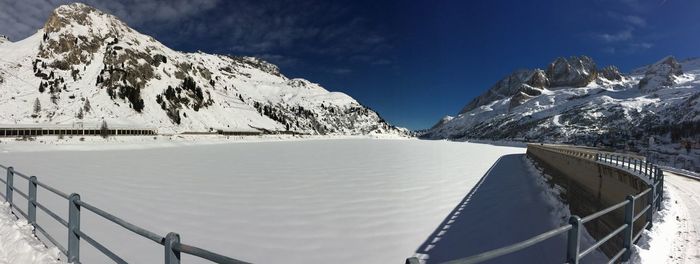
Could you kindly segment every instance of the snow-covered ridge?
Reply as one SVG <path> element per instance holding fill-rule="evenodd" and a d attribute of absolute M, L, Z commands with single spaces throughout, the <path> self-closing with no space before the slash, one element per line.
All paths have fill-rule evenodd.
<path fill-rule="evenodd" d="M 109 124 L 154 127 L 165 133 L 219 129 L 236 131 L 253 129 L 308 134 L 338 134 L 405 133 L 388 124 L 375 112 L 365 107 L 346 94 L 328 91 L 319 85 L 303 79 L 289 79 L 280 72 L 277 66 L 257 58 L 178 52 L 167 47 L 153 38 L 139 33 L 115 17 L 87 5 L 77 3 L 58 7 L 52 12 L 44 27 L 28 38 L 13 43 L 7 42 L 0 45 L 0 124 L 65 124 L 80 121 L 97 123 L 104 118 Z"/>
<path fill-rule="evenodd" d="M 652 65 L 642 68 L 628 75 L 621 75 L 615 67 L 596 68 L 592 66 L 587 72 L 596 72 L 595 78 L 584 84 L 552 87 L 551 69 L 565 68 L 572 76 L 559 75 L 562 80 L 583 80 L 584 70 L 552 65 L 563 64 L 563 59 L 558 59 L 550 65 L 544 80 L 532 81 L 541 70 L 518 71 L 500 81 L 483 95 L 475 99 L 458 115 L 450 120 L 442 120 L 424 136 L 432 138 L 471 138 L 548 140 L 570 142 L 612 140 L 625 136 L 642 135 L 665 135 L 670 132 L 674 138 L 698 136 L 697 126 L 700 118 L 700 59 L 691 59 L 678 62 L 674 57 L 667 57 Z"/>

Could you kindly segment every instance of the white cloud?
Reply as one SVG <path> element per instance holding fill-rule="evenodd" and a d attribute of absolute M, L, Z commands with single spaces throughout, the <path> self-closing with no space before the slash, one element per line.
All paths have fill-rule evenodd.
<path fill-rule="evenodd" d="M 633 15 L 623 16 L 623 20 L 630 24 L 634 26 L 641 27 L 647 26 L 646 25 L 646 20 L 641 17 Z"/>
<path fill-rule="evenodd" d="M 616 42 L 625 41 L 631 39 L 633 36 L 631 28 L 617 32 L 613 33 L 607 33 L 599 34 L 598 37 L 604 41 L 607 42 Z"/>

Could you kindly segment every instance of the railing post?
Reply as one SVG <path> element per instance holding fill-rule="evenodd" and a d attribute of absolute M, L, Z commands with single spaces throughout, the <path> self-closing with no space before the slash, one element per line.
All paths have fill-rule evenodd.
<path fill-rule="evenodd" d="M 580 241 L 581 227 L 581 219 L 577 216 L 574 215 L 569 218 L 569 223 L 573 227 L 568 232 L 567 255 L 567 263 L 572 264 L 578 264 L 579 262 Z"/>
<path fill-rule="evenodd" d="M 37 182 L 37 177 L 32 175 L 29 179 L 28 196 L 29 196 L 28 203 L 28 220 L 30 224 L 35 225 L 36 223 L 36 212 Z"/>
<path fill-rule="evenodd" d="M 633 223 L 634 215 L 634 198 L 632 195 L 628 195 L 626 199 L 628 202 L 625 208 L 624 222 L 627 226 L 623 232 L 623 246 L 626 250 L 622 257 L 622 262 L 629 261 L 631 256 L 632 246 L 632 242 L 634 234 L 634 221 Z"/>
<path fill-rule="evenodd" d="M 650 173 L 650 163 L 648 162 L 647 161 L 644 175 L 649 175 Z"/>
<path fill-rule="evenodd" d="M 77 233 L 80 229 L 80 207 L 77 203 L 80 199 L 80 195 L 76 193 L 72 193 L 69 197 L 69 210 L 68 233 L 68 262 L 73 263 L 79 263 L 79 251 L 80 247 L 79 242 L 80 242 L 80 238 Z"/>
<path fill-rule="evenodd" d="M 657 202 L 656 207 L 657 205 L 657 210 L 660 210 L 662 201 L 664 196 L 664 178 L 663 171 L 659 171 L 657 176 L 658 180 L 657 181 L 659 182 L 657 190 L 658 196 Z"/>
<path fill-rule="evenodd" d="M 652 189 L 651 190 L 648 196 L 648 202 L 649 208 L 647 211 L 646 220 L 649 224 L 646 229 L 650 230 L 653 224 L 653 214 L 655 205 L 654 200 L 656 196 L 657 191 L 653 180 L 652 183 L 648 186 Z"/>
<path fill-rule="evenodd" d="M 10 209 L 13 205 L 13 181 L 14 171 L 13 167 L 8 167 L 7 169 L 6 184 L 6 200 L 10 205 Z"/>
<path fill-rule="evenodd" d="M 172 232 L 171 232 L 166 235 L 164 242 L 165 254 L 165 264 L 180 264 L 180 252 L 176 250 L 173 249 L 173 245 L 174 243 L 178 243 L 180 242 L 180 238 L 179 234 Z"/>

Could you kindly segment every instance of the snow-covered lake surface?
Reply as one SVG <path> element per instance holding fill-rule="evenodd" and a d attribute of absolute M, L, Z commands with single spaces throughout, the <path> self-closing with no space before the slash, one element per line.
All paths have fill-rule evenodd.
<path fill-rule="evenodd" d="M 415 252 L 432 235 L 499 158 L 509 154 L 523 154 L 526 149 L 480 144 L 409 140 L 343 139 L 339 140 L 321 140 L 194 145 L 115 150 L 51 151 L 52 146 L 23 151 L 15 146 L 2 149 L 0 161 L 66 192 L 80 193 L 83 200 L 143 227 L 163 235 L 171 231 L 177 231 L 184 242 L 243 260 L 258 263 L 400 263 Z M 163 257 L 162 246 L 140 237 L 83 210 L 81 228 L 131 263 L 160 263 Z M 68 202 L 40 189 L 38 200 L 65 217 Z M 39 224 L 45 225 L 58 240 L 66 241 L 65 230 L 46 215 L 39 212 Z M 82 263 L 102 263 L 108 261 L 84 241 L 81 246 Z M 183 263 L 201 263 L 196 258 L 184 256 Z M 24 180 L 16 180 L 19 189 L 26 190 Z M 27 204 L 21 197 L 15 196 L 16 204 Z"/>

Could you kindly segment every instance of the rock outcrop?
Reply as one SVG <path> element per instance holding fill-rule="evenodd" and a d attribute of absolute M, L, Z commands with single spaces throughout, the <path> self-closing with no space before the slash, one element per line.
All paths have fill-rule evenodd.
<path fill-rule="evenodd" d="M 199 52 L 189 53 L 174 51 L 151 37 L 137 32 L 114 16 L 83 4 L 77 3 L 58 7 L 51 14 L 44 26 L 34 35 L 10 45 L 0 45 L 0 68 L 14 76 L 25 76 L 29 78 L 0 78 L 0 124 L 66 124 L 84 123 L 86 127 L 100 124 L 103 119 L 113 125 L 155 128 L 164 133 L 226 131 L 249 131 L 254 130 L 272 133 L 308 134 L 335 134 L 406 133 L 406 131 L 387 124 L 378 114 L 347 95 L 339 92 L 330 92 L 319 85 L 303 79 L 290 79 L 283 75 L 278 67 L 261 59 L 250 57 L 216 55 Z M 32 111 L 26 102 L 41 101 L 41 111 Z M 89 111 L 82 107 L 88 102 L 92 105 Z"/>
<path fill-rule="evenodd" d="M 597 72 L 596 65 L 592 59 L 586 56 L 573 56 L 568 58 L 560 57 L 550 64 L 546 72 L 551 88 L 562 87 L 584 87 L 597 78 Z"/>
<path fill-rule="evenodd" d="M 639 81 L 638 86 L 643 92 L 653 92 L 661 88 L 668 87 L 676 83 L 675 79 L 683 74 L 682 67 L 673 56 L 668 56 L 647 68 L 643 78 Z"/>
<path fill-rule="evenodd" d="M 618 68 L 615 66 L 610 65 L 600 69 L 599 74 L 601 77 L 611 81 L 618 81 L 622 80 L 623 77 Z"/>
<path fill-rule="evenodd" d="M 540 94 L 542 90 L 566 87 L 582 87 L 586 86 L 598 77 L 598 72 L 596 65 L 592 59 L 586 56 L 575 56 L 568 58 L 561 57 L 550 63 L 546 71 L 540 69 L 528 70 L 519 70 L 512 73 L 492 86 L 487 92 L 474 99 L 463 108 L 459 113 L 465 113 L 495 100 L 512 97 L 510 108 L 517 107 L 531 98 Z M 616 68 L 605 67 L 613 79 Z"/>
<path fill-rule="evenodd" d="M 557 59 L 547 73 L 549 88 L 534 87 L 529 84 L 542 82 L 527 82 L 530 76 L 522 71 L 499 82 L 484 95 L 478 98 L 478 103 L 484 106 L 464 111 L 448 121 L 442 120 L 434 127 L 422 134 L 422 137 L 434 139 L 489 139 L 496 140 L 509 139 L 529 141 L 550 141 L 589 145 L 601 144 L 617 146 L 621 148 L 630 147 L 629 142 L 641 142 L 651 136 L 677 142 L 685 138 L 700 138 L 700 83 L 700 58 L 677 61 L 672 57 L 667 57 L 654 64 L 638 68 L 624 77 L 616 67 L 610 66 L 598 70 L 594 85 L 589 82 L 585 88 L 576 87 L 590 81 L 593 63 L 587 59 Z M 553 88 L 557 83 L 561 86 L 566 79 L 566 86 Z M 503 96 L 507 92 L 512 92 L 511 96 Z"/>

